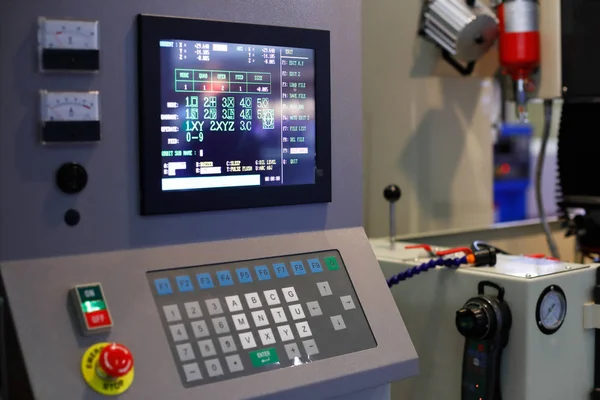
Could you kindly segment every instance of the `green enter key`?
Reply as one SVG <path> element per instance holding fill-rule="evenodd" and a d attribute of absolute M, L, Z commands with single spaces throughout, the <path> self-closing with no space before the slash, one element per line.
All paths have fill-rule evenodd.
<path fill-rule="evenodd" d="M 272 364 L 280 362 L 277 354 L 275 348 L 268 348 L 264 349 L 255 351 L 249 353 L 251 361 L 254 367 L 259 367 Z"/>

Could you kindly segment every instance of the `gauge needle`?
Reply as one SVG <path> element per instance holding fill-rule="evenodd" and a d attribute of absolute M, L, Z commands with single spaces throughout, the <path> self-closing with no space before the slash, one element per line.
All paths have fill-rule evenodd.
<path fill-rule="evenodd" d="M 548 310 L 546 315 L 544 319 L 547 318 L 554 308 L 555 306 L 555 304 L 553 304 Z"/>

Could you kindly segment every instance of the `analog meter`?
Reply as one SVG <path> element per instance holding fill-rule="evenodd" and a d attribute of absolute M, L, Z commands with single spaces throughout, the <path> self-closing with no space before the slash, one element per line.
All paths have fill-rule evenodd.
<path fill-rule="evenodd" d="M 53 92 L 41 91 L 41 109 L 42 143 L 73 142 L 91 142 L 100 140 L 100 125 L 99 92 L 95 91 L 85 92 Z"/>
<path fill-rule="evenodd" d="M 566 297 L 561 288 L 555 285 L 553 285 L 546 288 L 541 294 L 538 300 L 536 310 L 536 316 L 538 328 L 545 334 L 552 334 L 559 330 L 565 320 L 567 309 L 567 304 Z"/>
<path fill-rule="evenodd" d="M 98 21 L 89 21 L 39 18 L 38 44 L 40 53 L 40 70 L 66 70 L 86 72 L 99 70 L 99 48 Z"/>

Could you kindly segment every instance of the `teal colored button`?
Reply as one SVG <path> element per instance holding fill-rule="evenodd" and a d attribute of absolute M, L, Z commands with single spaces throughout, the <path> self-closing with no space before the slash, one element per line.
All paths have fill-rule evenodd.
<path fill-rule="evenodd" d="M 272 364 L 278 363 L 279 359 L 277 354 L 275 348 L 268 348 L 266 349 L 258 350 L 249 353 L 253 367 L 259 367 Z"/>
<path fill-rule="evenodd" d="M 101 290 L 99 285 L 92 285 L 88 286 L 82 286 L 77 288 L 81 301 L 84 302 L 89 301 L 104 300 L 102 294 Z"/>
<path fill-rule="evenodd" d="M 339 270 L 340 267 L 339 266 L 337 260 L 335 256 L 331 256 L 329 257 L 325 257 L 324 260 L 327 265 L 329 270 Z"/>

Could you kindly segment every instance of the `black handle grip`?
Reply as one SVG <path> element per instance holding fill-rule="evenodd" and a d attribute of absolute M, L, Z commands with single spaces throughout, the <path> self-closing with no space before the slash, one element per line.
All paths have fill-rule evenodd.
<path fill-rule="evenodd" d="M 442 55 L 445 61 L 449 63 L 455 70 L 463 76 L 468 76 L 472 74 L 474 70 L 476 64 L 474 61 L 470 62 L 465 66 L 461 65 L 446 49 L 442 49 Z"/>
<path fill-rule="evenodd" d="M 484 289 L 486 286 L 491 287 L 497 290 L 498 294 L 497 297 L 499 301 L 503 301 L 505 291 L 503 287 L 493 282 L 489 281 L 482 281 L 478 283 L 478 293 L 479 295 L 483 295 L 485 291 Z"/>

